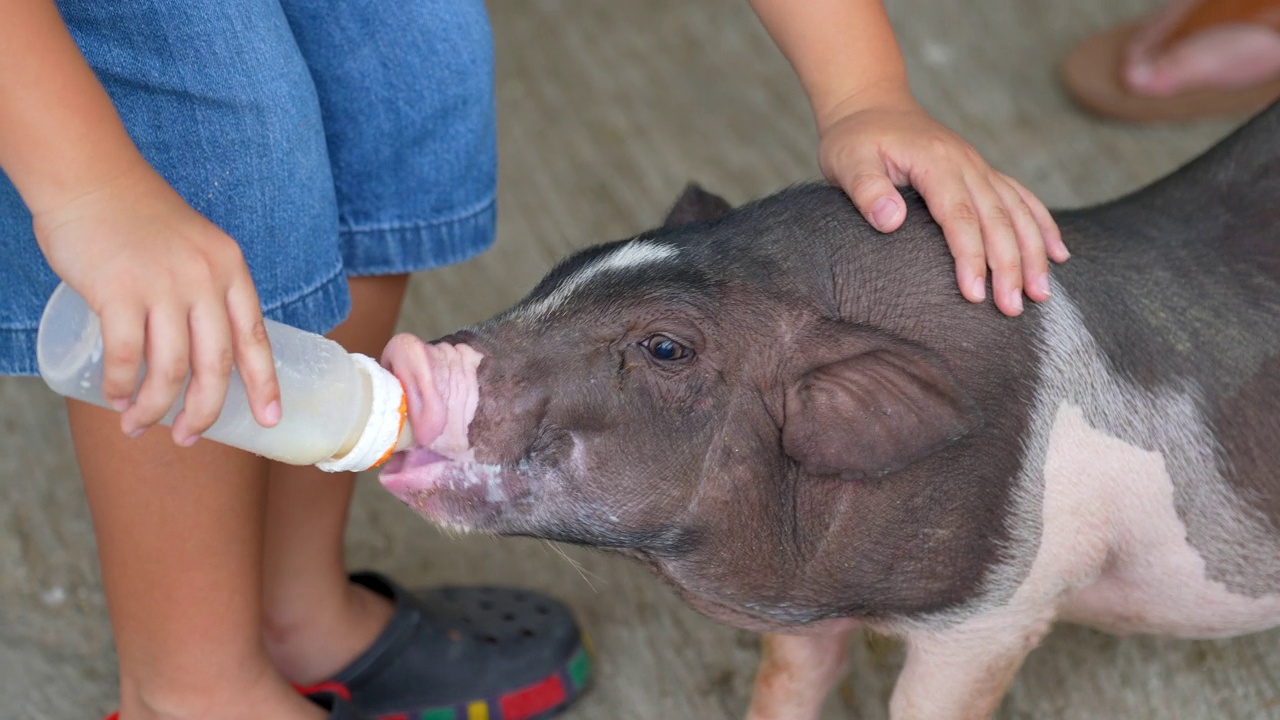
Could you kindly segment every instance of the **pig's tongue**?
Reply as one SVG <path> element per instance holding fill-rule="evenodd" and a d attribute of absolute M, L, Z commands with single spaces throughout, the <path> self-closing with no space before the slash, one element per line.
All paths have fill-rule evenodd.
<path fill-rule="evenodd" d="M 428 344 L 411 335 L 404 334 L 394 337 L 384 351 L 382 362 L 406 387 L 409 405 L 409 418 L 418 446 L 452 459 L 465 459 L 469 449 L 467 429 L 475 414 L 479 392 L 476 372 L 483 356 L 465 344 L 451 345 L 444 343 Z"/>

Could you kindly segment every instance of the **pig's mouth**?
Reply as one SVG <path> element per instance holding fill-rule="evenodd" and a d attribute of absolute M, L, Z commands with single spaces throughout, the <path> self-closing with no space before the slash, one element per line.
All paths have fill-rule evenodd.
<path fill-rule="evenodd" d="M 487 527 L 503 513 L 505 505 L 518 494 L 519 473 L 511 468 L 477 461 L 467 432 L 477 408 L 479 391 L 477 369 L 484 356 L 464 344 L 426 343 L 411 335 L 399 335 L 390 342 L 383 355 L 383 363 L 402 381 L 408 393 L 410 420 L 418 447 L 397 454 L 388 461 L 379 477 L 384 487 L 425 518 L 452 529 L 465 531 Z"/>
<path fill-rule="evenodd" d="M 449 458 L 428 448 L 419 447 L 398 453 L 389 458 L 382 469 L 381 478 L 384 485 L 388 484 L 389 476 L 401 476 L 409 472 L 423 468 L 429 468 L 438 464 L 451 462 Z"/>
<path fill-rule="evenodd" d="M 474 449 L 451 459 L 429 448 L 416 448 L 394 455 L 386 464 L 380 475 L 380 482 L 386 489 L 424 518 L 450 529 L 463 532 L 484 529 L 495 524 L 513 500 L 524 495 L 527 484 L 517 473 L 501 465 L 478 462 L 474 458 Z"/>

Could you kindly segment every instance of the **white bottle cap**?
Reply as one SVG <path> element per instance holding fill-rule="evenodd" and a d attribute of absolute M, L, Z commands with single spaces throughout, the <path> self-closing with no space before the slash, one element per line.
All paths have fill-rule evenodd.
<path fill-rule="evenodd" d="M 398 449 L 402 449 L 401 437 L 406 428 L 407 400 L 404 387 L 396 377 L 371 358 L 362 354 L 352 353 L 351 357 L 369 376 L 371 384 L 371 398 L 369 418 L 363 431 L 354 447 L 342 456 L 328 459 L 315 466 L 326 472 L 358 472 L 371 469 L 382 464 Z"/>

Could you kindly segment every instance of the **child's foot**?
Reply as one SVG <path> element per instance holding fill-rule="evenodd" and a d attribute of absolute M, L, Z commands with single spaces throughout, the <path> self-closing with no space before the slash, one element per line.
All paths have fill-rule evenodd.
<path fill-rule="evenodd" d="M 530 720 L 555 715 L 581 696 L 591 668 L 584 638 L 567 607 L 541 594 L 506 588 L 441 588 L 410 594 L 384 577 L 369 573 L 353 576 L 346 620 L 326 622 L 320 636 L 269 639 L 270 654 L 287 676 L 305 686 L 323 680 L 322 685 L 348 691 L 353 705 L 372 720 L 389 717 L 487 717 L 493 720 Z M 368 628 L 368 617 L 377 617 L 380 628 L 355 656 L 347 649 L 343 667 L 332 667 L 340 654 L 314 643 L 335 636 L 338 621 L 347 625 L 338 636 L 346 646 Z"/>
<path fill-rule="evenodd" d="M 195 693 L 143 698 L 126 692 L 119 720 L 215 720 L 268 717 L 278 720 L 387 720 L 410 717 L 429 720 L 484 717 L 493 720 L 541 720 L 559 713 L 581 696 L 590 678 L 591 660 L 585 638 L 569 610 L 559 602 L 540 594 L 517 589 L 444 587 L 412 594 L 382 576 L 369 573 L 353 576 L 345 599 L 303 624 L 287 628 L 275 626 L 265 635 L 269 655 L 276 666 L 246 673 L 244 680 L 230 679 Z M 321 706 L 303 696 L 322 692 L 331 704 Z M 289 686 L 280 674 L 297 683 Z"/>
<path fill-rule="evenodd" d="M 305 717 L 314 720 L 366 720 L 350 703 L 344 695 L 332 692 L 322 691 L 306 697 L 307 706 L 303 706 L 306 713 Z M 243 717 L 247 714 L 251 717 L 260 717 L 258 706 L 236 706 L 227 708 L 234 713 L 232 717 Z M 277 709 L 261 708 L 261 712 L 270 713 L 269 717 L 286 719 L 292 717 L 287 709 Z M 144 717 L 154 717 L 177 718 L 171 715 L 158 716 L 153 714 L 135 712 L 129 715 L 129 720 Z M 117 712 L 108 716 L 105 720 L 121 720 L 121 713 Z M 208 714 L 200 714 L 189 717 L 198 717 L 204 720 L 213 720 Z M 297 701 L 289 700 L 290 706 L 298 706 Z M 291 697 L 298 695 L 290 688 L 289 693 Z"/>
<path fill-rule="evenodd" d="M 253 679 L 238 680 L 233 688 L 221 686 L 201 688 L 178 693 L 147 691 L 129 692 L 127 684 L 122 689 L 121 707 L 119 712 L 108 716 L 107 720 L 243 720 L 247 718 L 271 718 L 275 720 L 325 720 L 330 717 L 330 711 L 306 698 L 279 677 L 271 667 L 264 667 L 261 672 L 253 673 Z"/>
<path fill-rule="evenodd" d="M 395 613 L 395 604 L 388 598 L 358 583 L 347 583 L 343 593 L 314 593 L 319 596 L 335 595 L 330 602 L 322 603 L 311 601 L 306 608 L 294 608 L 287 620 L 279 618 L 273 623 L 269 618 L 264 630 L 264 639 L 268 654 L 277 670 L 292 682 L 301 686 L 312 686 L 331 678 L 364 652 L 387 628 Z"/>
<path fill-rule="evenodd" d="M 1200 116 L 1252 112 L 1280 97 L 1280 0 L 1171 0 L 1165 8 L 1138 23 L 1114 28 L 1088 39 L 1073 50 L 1063 65 L 1064 80 L 1072 96 L 1086 108 L 1104 115 L 1137 121 L 1187 119 Z"/>

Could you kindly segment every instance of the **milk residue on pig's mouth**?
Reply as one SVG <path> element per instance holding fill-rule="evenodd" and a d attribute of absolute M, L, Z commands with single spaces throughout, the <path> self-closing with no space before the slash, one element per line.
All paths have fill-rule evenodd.
<path fill-rule="evenodd" d="M 472 525 L 466 520 L 495 509 L 506 502 L 509 496 L 504 484 L 503 469 L 500 465 L 481 463 L 471 460 L 452 460 L 428 448 L 417 448 L 397 454 L 389 460 L 380 476 L 382 486 L 425 518 L 458 530 L 470 530 Z"/>

